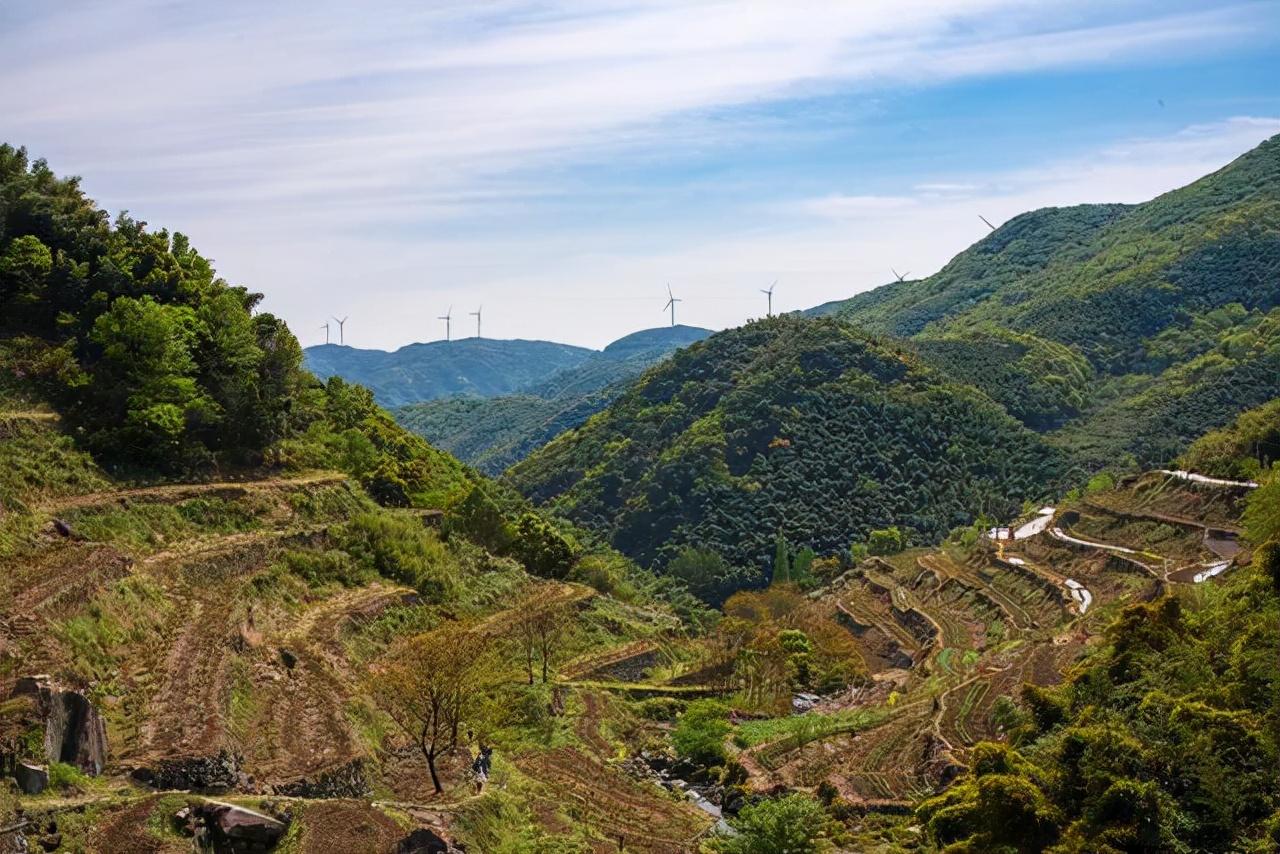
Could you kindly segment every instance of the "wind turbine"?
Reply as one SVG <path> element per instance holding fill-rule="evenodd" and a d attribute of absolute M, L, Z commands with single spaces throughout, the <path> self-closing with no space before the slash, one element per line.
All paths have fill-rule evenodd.
<path fill-rule="evenodd" d="M 772 317 L 772 293 L 778 281 L 775 279 L 768 289 L 761 289 L 761 293 L 764 293 L 767 297 L 767 306 L 768 304 L 767 316 Z"/>
<path fill-rule="evenodd" d="M 664 311 L 669 307 L 671 311 L 671 326 L 674 327 L 676 325 L 675 320 L 675 304 L 683 300 L 675 298 L 668 282 L 669 301 L 664 307 Z"/>
<path fill-rule="evenodd" d="M 996 230 L 996 226 L 995 226 L 988 220 L 983 216 L 979 213 L 979 217 L 992 231 Z"/>
<path fill-rule="evenodd" d="M 336 316 L 332 319 L 339 325 L 340 344 L 344 344 L 344 327 L 348 317 L 344 316 L 345 317 L 339 320 Z"/>
<path fill-rule="evenodd" d="M 446 341 L 451 341 L 451 313 L 452 309 L 451 305 L 445 316 L 440 316 L 436 319 L 445 321 L 446 325 Z"/>
<path fill-rule="evenodd" d="M 327 322 L 320 327 L 325 331 L 326 335 L 326 344 L 330 344 L 330 324 Z"/>
<path fill-rule="evenodd" d="M 477 332 L 476 337 L 481 339 L 481 321 L 482 307 L 481 305 L 477 311 L 468 313 L 472 316 L 476 317 L 477 323 Z"/>
<path fill-rule="evenodd" d="M 891 271 L 896 278 L 897 282 L 903 282 L 906 276 L 910 274 L 910 271 L 904 274 L 899 274 L 895 269 L 891 267 Z"/>

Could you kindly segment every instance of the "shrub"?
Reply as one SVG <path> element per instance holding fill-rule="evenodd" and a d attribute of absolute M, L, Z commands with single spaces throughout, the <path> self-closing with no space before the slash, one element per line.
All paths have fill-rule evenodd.
<path fill-rule="evenodd" d="M 432 602 L 442 601 L 455 590 L 456 578 L 450 555 L 435 533 L 418 520 L 385 513 L 372 512 L 356 515 L 343 528 L 339 536 L 340 546 L 352 555 L 358 565 L 368 568 L 385 578 L 413 587 Z"/>
<path fill-rule="evenodd" d="M 48 775 L 49 787 L 55 791 L 76 790 L 84 790 L 90 782 L 89 777 L 74 766 L 56 761 L 48 766 Z"/>
<path fill-rule="evenodd" d="M 531 573 L 546 578 L 564 579 L 575 561 L 576 544 L 544 519 L 533 513 L 524 513 L 517 522 L 512 552 L 515 557 L 522 562 Z"/>
<path fill-rule="evenodd" d="M 819 803 L 802 794 L 793 794 L 783 798 L 765 801 L 743 808 L 731 824 L 738 835 L 716 841 L 716 850 L 728 854 L 807 854 L 830 849 L 824 835 L 828 818 Z"/>
<path fill-rule="evenodd" d="M 716 700 L 697 700 L 689 704 L 684 713 L 680 715 L 675 729 L 672 734 L 672 742 L 678 755 L 701 765 L 710 766 L 722 764 L 726 758 L 724 741 L 731 728 L 728 719 L 729 708 Z"/>

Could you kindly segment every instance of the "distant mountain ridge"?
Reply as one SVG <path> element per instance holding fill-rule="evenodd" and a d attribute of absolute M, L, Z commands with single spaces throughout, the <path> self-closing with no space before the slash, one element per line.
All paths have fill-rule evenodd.
<path fill-rule="evenodd" d="M 309 347 L 304 350 L 306 366 L 321 379 L 336 375 L 371 389 L 380 405 L 390 407 L 456 395 L 490 397 L 511 393 L 590 359 L 597 352 L 586 348 L 546 341 L 467 338 L 459 340 L 409 344 L 395 351 L 367 350 L 332 344 Z"/>
<path fill-rule="evenodd" d="M 627 382 L 682 347 L 701 341 L 711 334 L 709 330 L 681 325 L 642 330 L 622 338 L 578 363 L 521 389 L 517 393 L 489 398 L 457 396 L 425 401 L 400 407 L 393 412 L 400 423 L 468 463 L 488 473 L 497 474 L 564 431 L 576 427 L 614 400 Z"/>

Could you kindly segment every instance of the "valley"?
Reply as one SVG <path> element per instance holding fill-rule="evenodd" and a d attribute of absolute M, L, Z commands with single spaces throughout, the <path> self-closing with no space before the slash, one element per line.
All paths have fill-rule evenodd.
<path fill-rule="evenodd" d="M 715 334 L 686 326 L 638 333 L 597 354 L 534 341 L 416 345 L 413 371 L 340 346 L 309 352 L 248 291 L 225 283 L 182 236 L 107 217 L 78 188 L 9 145 L 0 150 L 0 668 L 0 851 L 169 852 L 648 852 L 673 854 L 1260 851 L 1280 834 L 1277 647 L 1280 643 L 1279 290 L 1270 275 L 1280 151 L 1273 139 L 1217 174 L 1147 204 L 1036 211 L 997 229 L 929 280 L 904 280 L 811 316 L 772 316 Z M 1149 242 L 1165 281 L 1150 289 L 1115 271 L 1120 245 Z M 317 378 L 303 364 L 351 357 L 363 367 Z M 1092 337 L 1063 306 L 1080 304 L 1082 317 L 1109 315 Z"/>

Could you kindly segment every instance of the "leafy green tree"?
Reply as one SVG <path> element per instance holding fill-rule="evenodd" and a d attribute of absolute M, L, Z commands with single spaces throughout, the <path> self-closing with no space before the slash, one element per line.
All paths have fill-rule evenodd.
<path fill-rule="evenodd" d="M 572 540 L 543 518 L 533 513 L 525 513 L 517 520 L 512 548 L 513 555 L 524 564 L 531 573 L 546 578 L 562 579 L 567 576 L 573 565 L 576 557 L 576 546 Z"/>
<path fill-rule="evenodd" d="M 785 539 L 779 534 L 776 538 L 772 574 L 771 578 L 773 584 L 783 584 L 788 583 L 792 580 L 789 548 Z"/>
<path fill-rule="evenodd" d="M 727 756 L 724 742 L 731 728 L 728 719 L 729 708 L 717 700 L 704 699 L 691 702 L 679 717 L 671 736 L 673 745 L 678 755 L 691 761 L 709 767 L 723 764 Z"/>
<path fill-rule="evenodd" d="M 120 297 L 95 323 L 90 338 L 102 351 L 75 416 L 92 430 L 92 443 L 106 452 L 140 462 L 156 459 L 187 463 L 193 450 L 190 432 L 216 424 L 222 414 L 214 402 L 205 395 L 195 379 L 196 365 L 191 351 L 195 342 L 197 321 L 191 308 L 158 304 L 151 296 L 139 298 Z"/>
<path fill-rule="evenodd" d="M 793 794 L 782 798 L 766 800 L 743 808 L 730 824 L 738 834 L 715 841 L 715 849 L 723 854 L 813 854 L 831 849 L 825 833 L 829 819 L 818 802 L 803 794 Z"/>
<path fill-rule="evenodd" d="M 481 485 L 475 485 L 465 498 L 449 512 L 447 519 L 449 530 L 458 533 L 496 553 L 502 554 L 510 547 L 513 536 L 512 530 L 501 510 Z"/>
<path fill-rule="evenodd" d="M 905 539 L 901 531 L 895 525 L 885 529 L 872 530 L 868 539 L 867 548 L 869 554 L 877 556 L 886 556 L 901 552 L 905 547 Z"/>
<path fill-rule="evenodd" d="M 34 235 L 24 235 L 14 239 L 0 255 L 0 309 L 25 317 L 36 309 L 44 296 L 46 280 L 53 268 L 53 257 L 49 248 Z"/>
<path fill-rule="evenodd" d="M 751 572 L 728 564 L 723 557 L 713 550 L 686 546 L 667 564 L 666 574 L 682 584 L 694 595 L 715 608 L 736 591 L 757 582 L 758 578 Z"/>

